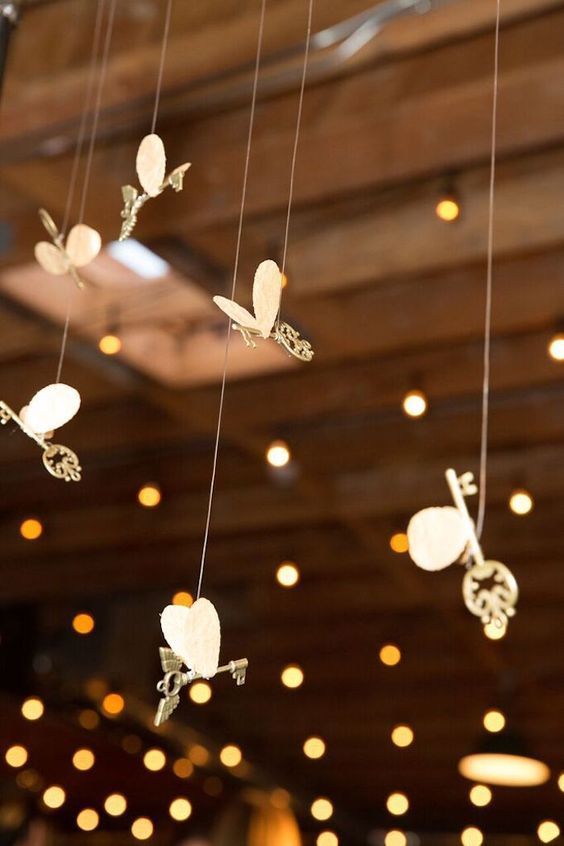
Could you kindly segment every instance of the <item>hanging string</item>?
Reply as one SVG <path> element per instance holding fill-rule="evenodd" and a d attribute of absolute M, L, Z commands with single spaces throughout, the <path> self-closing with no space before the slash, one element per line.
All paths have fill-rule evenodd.
<path fill-rule="evenodd" d="M 96 18 L 85 102 L 81 120 L 67 197 L 62 233 L 66 234 L 74 197 L 80 159 L 85 138 L 88 114 L 94 86 L 95 72 L 101 37 L 103 15 L 107 0 L 99 0 Z M 83 224 L 84 215 L 90 180 L 94 148 L 97 134 L 102 95 L 105 80 L 114 25 L 117 0 L 112 0 L 107 23 L 92 122 L 79 210 L 78 223 Z M 56 384 L 60 382 L 63 364 L 65 357 L 70 325 L 72 302 L 72 283 L 69 279 L 67 295 L 66 313 L 56 375 Z"/>
<path fill-rule="evenodd" d="M 158 73 L 154 107 L 152 120 L 151 131 L 152 135 L 155 131 L 159 107 L 165 61 L 169 37 L 172 7 L 172 0 L 167 0 L 167 4 L 165 16 L 165 22 L 161 48 L 160 63 Z"/>
<path fill-rule="evenodd" d="M 485 517 L 487 478 L 490 380 L 493 274 L 494 234 L 496 156 L 499 67 L 500 16 L 501 0 L 496 0 L 496 16 L 494 46 L 494 65 L 492 119 L 489 198 L 486 291 L 484 339 L 482 405 L 479 483 L 479 500 L 476 530 L 479 539 L 482 535 Z"/>
<path fill-rule="evenodd" d="M 84 102 L 73 161 L 63 221 L 61 229 L 62 236 L 66 236 L 73 204 L 80 162 L 86 134 L 88 116 L 93 92 L 97 60 L 101 37 L 103 16 L 106 0 L 98 0 L 92 44 L 87 83 Z"/>
<path fill-rule="evenodd" d="M 282 262 L 282 273 L 284 274 L 286 266 L 290 221 L 293 202 L 295 173 L 303 107 L 304 96 L 310 49 L 314 0 L 309 0 L 307 31 L 304 54 L 299 98 L 290 174 L 289 194 L 286 218 Z"/>
<path fill-rule="evenodd" d="M 265 18 L 266 0 L 261 0 L 261 8 L 251 103 L 245 159 L 242 191 L 231 290 L 231 299 L 235 298 L 240 256 L 243 225 L 247 191 L 250 158 L 255 117 L 256 103 Z M 222 378 L 211 475 L 205 527 L 199 572 L 196 599 L 200 598 L 205 568 L 207 550 L 213 505 L 224 403 L 226 384 L 228 359 L 231 335 L 231 320 L 228 318 L 226 328 L 226 339 L 224 353 Z"/>

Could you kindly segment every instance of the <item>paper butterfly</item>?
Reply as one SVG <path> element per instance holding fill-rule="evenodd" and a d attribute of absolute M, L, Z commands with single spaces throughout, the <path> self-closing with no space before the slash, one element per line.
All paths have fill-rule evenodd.
<path fill-rule="evenodd" d="M 300 338 L 299 333 L 285 322 L 278 322 L 275 328 L 276 319 L 279 311 L 282 287 L 282 276 L 277 264 L 272 260 L 265 260 L 259 264 L 254 278 L 252 295 L 254 315 L 234 301 L 222 296 L 213 297 L 214 303 L 234 321 L 233 328 L 240 332 L 247 346 L 253 348 L 257 347 L 252 337 L 271 338 L 282 346 L 292 355 L 304 361 L 311 361 L 314 353 L 310 343 Z"/>
<path fill-rule="evenodd" d="M 101 248 L 101 238 L 98 232 L 85 224 L 77 224 L 71 229 L 65 242 L 49 213 L 43 209 L 39 209 L 39 216 L 45 228 L 52 239 L 52 243 L 44 241 L 36 243 L 34 251 L 36 260 L 44 270 L 53 275 L 63 275 L 69 273 L 78 288 L 84 288 L 84 283 L 76 268 L 84 267 L 96 258 Z"/>
<path fill-rule="evenodd" d="M 150 198 L 158 196 L 169 186 L 176 192 L 180 192 L 183 188 L 184 177 L 191 164 L 187 163 L 182 164 L 165 177 L 166 163 L 166 156 L 164 144 L 160 137 L 153 133 L 144 137 L 139 146 L 136 159 L 136 171 L 144 193 L 140 193 L 135 187 L 128 185 L 122 187 L 122 196 L 125 204 L 121 214 L 123 222 L 119 238 L 120 242 L 131 235 L 137 222 L 138 212 Z"/>

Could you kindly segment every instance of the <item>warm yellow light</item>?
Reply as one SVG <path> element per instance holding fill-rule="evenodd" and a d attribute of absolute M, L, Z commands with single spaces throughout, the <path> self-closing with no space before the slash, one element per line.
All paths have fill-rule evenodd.
<path fill-rule="evenodd" d="M 459 772 L 468 779 L 494 785 L 518 787 L 533 786 L 546 782 L 550 776 L 550 770 L 544 763 L 538 760 L 517 755 L 498 753 L 479 753 L 463 757 L 459 763 Z"/>
<path fill-rule="evenodd" d="M 506 719 L 503 713 L 496 709 L 490 709 L 484 714 L 483 721 L 484 728 L 491 733 L 497 733 L 503 730 L 506 724 Z"/>
<path fill-rule="evenodd" d="M 43 525 L 38 519 L 32 518 L 27 518 L 21 522 L 19 529 L 21 537 L 27 540 L 36 540 L 43 534 Z"/>
<path fill-rule="evenodd" d="M 43 801 L 46 807 L 53 809 L 60 808 L 64 803 L 66 799 L 66 794 L 63 788 L 57 785 L 52 785 L 45 790 L 43 794 Z"/>
<path fill-rule="evenodd" d="M 121 793 L 113 793 L 108 796 L 105 801 L 104 804 L 105 811 L 111 816 L 117 817 L 125 813 L 127 806 L 127 800 Z"/>
<path fill-rule="evenodd" d="M 560 790 L 560 791 L 564 792 L 564 772 L 563 772 L 559 775 L 558 782 L 558 786 Z"/>
<path fill-rule="evenodd" d="M 195 744 L 190 748 L 189 753 L 189 758 L 192 763 L 197 766 L 203 767 L 209 762 L 210 754 L 206 748 L 199 744 Z"/>
<path fill-rule="evenodd" d="M 493 640 L 497 640 L 502 639 L 505 635 L 507 631 L 507 626 L 502 624 L 503 625 L 497 625 L 495 622 L 491 621 L 484 626 L 484 633 L 489 639 Z"/>
<path fill-rule="evenodd" d="M 94 765 L 95 761 L 95 757 L 92 751 L 86 748 L 80 748 L 74 754 L 72 760 L 73 766 L 80 771 L 89 771 Z"/>
<path fill-rule="evenodd" d="M 390 547 L 394 552 L 399 554 L 408 552 L 409 547 L 407 533 L 399 532 L 392 535 L 390 539 Z"/>
<path fill-rule="evenodd" d="M 480 846 L 483 842 L 483 835 L 479 828 L 473 827 L 467 827 L 462 831 L 461 836 L 461 841 L 464 846 Z"/>
<path fill-rule="evenodd" d="M 5 757 L 6 763 L 10 766 L 16 768 L 24 766 L 28 759 L 28 753 L 26 747 L 19 745 L 13 745 L 6 750 Z"/>
<path fill-rule="evenodd" d="M 531 512 L 533 505 L 533 500 L 531 495 L 526 491 L 522 489 L 513 492 L 510 497 L 509 502 L 509 506 L 512 512 L 517 515 L 523 516 Z"/>
<path fill-rule="evenodd" d="M 166 757 L 162 750 L 154 748 L 147 750 L 142 761 L 147 769 L 154 772 L 159 771 L 166 765 Z"/>
<path fill-rule="evenodd" d="M 100 718 L 97 712 L 91 709 L 85 709 L 79 712 L 78 721 L 80 725 L 84 728 L 88 730 L 92 730 L 98 727 L 100 722 Z"/>
<path fill-rule="evenodd" d="M 311 759 L 318 759 L 324 756 L 326 749 L 326 743 L 319 737 L 309 737 L 304 743 L 303 750 L 305 755 Z"/>
<path fill-rule="evenodd" d="M 72 626 L 75 632 L 81 635 L 88 635 L 94 630 L 95 624 L 93 616 L 88 613 L 82 612 L 75 615 L 72 622 Z"/>
<path fill-rule="evenodd" d="M 385 836 L 384 843 L 385 841 L 385 846 L 407 846 L 407 838 L 405 834 L 401 831 L 397 830 L 390 830 Z"/>
<path fill-rule="evenodd" d="M 322 831 L 318 836 L 316 840 L 316 846 L 338 846 L 339 840 L 337 836 L 334 832 L 330 831 Z"/>
<path fill-rule="evenodd" d="M 437 203 L 435 207 L 435 212 L 437 217 L 444 222 L 450 223 L 456 221 L 460 215 L 460 206 L 457 200 L 451 196 L 443 196 Z"/>
<path fill-rule="evenodd" d="M 88 808 L 84 808 L 77 816 L 76 821 L 79 828 L 84 831 L 92 831 L 96 829 L 99 823 L 99 815 L 94 809 Z"/>
<path fill-rule="evenodd" d="M 282 271 L 281 276 L 281 288 L 284 289 L 288 284 L 288 277 L 286 273 Z"/>
<path fill-rule="evenodd" d="M 44 706 L 42 701 L 36 697 L 30 697 L 24 701 L 21 708 L 21 712 L 25 719 L 32 721 L 40 719 L 44 712 Z"/>
<path fill-rule="evenodd" d="M 172 600 L 172 605 L 179 605 L 187 607 L 191 607 L 193 603 L 193 597 L 189 592 L 185 591 L 178 591 L 173 595 Z"/>
<path fill-rule="evenodd" d="M 185 758 L 178 758 L 173 764 L 173 771 L 178 778 L 186 779 L 190 777 L 193 773 L 194 767 L 192 763 L 189 759 Z"/>
<path fill-rule="evenodd" d="M 401 661 L 401 651 L 396 645 L 390 644 L 385 644 L 380 650 L 379 656 L 381 662 L 385 665 L 390 667 L 395 666 Z"/>
<path fill-rule="evenodd" d="M 391 732 L 391 738 L 394 745 L 401 748 L 407 747 L 411 745 L 414 739 L 414 732 L 408 725 L 396 725 Z"/>
<path fill-rule="evenodd" d="M 298 665 L 292 664 L 286 666 L 282 671 L 281 676 L 281 680 L 284 686 L 293 689 L 299 688 L 302 684 L 304 680 L 304 674 L 302 669 Z"/>
<path fill-rule="evenodd" d="M 549 343 L 548 350 L 550 357 L 556 361 L 564 361 L 564 333 L 558 333 L 552 337 Z"/>
<path fill-rule="evenodd" d="M 537 834 L 542 843 L 548 843 L 554 840 L 560 836 L 560 829 L 556 822 L 549 820 L 545 820 L 538 825 Z"/>
<path fill-rule="evenodd" d="M 188 819 L 192 812 L 192 806 L 188 799 L 180 797 L 172 801 L 169 807 L 169 813 L 172 819 L 179 821 L 184 821 Z"/>
<path fill-rule="evenodd" d="M 113 334 L 106 334 L 99 339 L 98 346 L 101 352 L 107 355 L 114 355 L 119 353 L 122 347 L 122 342 L 118 336 Z"/>
<path fill-rule="evenodd" d="M 143 817 L 139 817 L 131 824 L 131 832 L 134 838 L 141 840 L 148 839 L 153 835 L 154 827 L 150 819 Z"/>
<path fill-rule="evenodd" d="M 402 403 L 402 407 L 405 414 L 410 417 L 415 418 L 423 416 L 427 410 L 428 406 L 428 401 L 426 396 L 421 390 L 410 390 L 404 397 Z"/>
<path fill-rule="evenodd" d="M 206 681 L 195 681 L 189 688 L 189 696 L 192 701 L 197 704 L 205 704 L 212 698 L 212 688 Z"/>
<path fill-rule="evenodd" d="M 492 792 L 486 785 L 477 784 L 470 789 L 469 796 L 471 803 L 478 807 L 485 807 L 492 801 Z"/>
<path fill-rule="evenodd" d="M 314 800 L 310 808 L 311 814 L 316 820 L 323 821 L 330 819 L 333 814 L 333 804 L 326 798 L 321 797 Z"/>
<path fill-rule="evenodd" d="M 223 765 L 227 767 L 234 767 L 241 763 L 242 757 L 242 752 L 238 746 L 231 744 L 222 748 L 220 752 L 220 759 Z"/>
<path fill-rule="evenodd" d="M 161 501 L 162 497 L 159 487 L 155 484 L 146 484 L 140 488 L 137 495 L 138 500 L 141 505 L 146 508 L 152 508 L 158 506 Z"/>
<path fill-rule="evenodd" d="M 276 573 L 276 579 L 280 585 L 286 588 L 294 587 L 299 581 L 300 577 L 300 573 L 298 568 L 294 562 L 284 561 L 278 567 Z"/>
<path fill-rule="evenodd" d="M 389 795 L 386 802 L 386 807 L 390 813 L 397 816 L 405 814 L 409 808 L 409 801 L 406 795 L 402 793 L 397 792 Z"/>
<path fill-rule="evenodd" d="M 283 440 L 276 440 L 269 445 L 266 452 L 266 458 L 268 463 L 272 466 L 278 468 L 287 465 L 291 457 L 288 445 Z"/>
<path fill-rule="evenodd" d="M 124 697 L 117 693 L 107 693 L 102 702 L 102 707 L 105 713 L 109 716 L 115 716 L 119 714 L 124 710 L 125 704 Z"/>

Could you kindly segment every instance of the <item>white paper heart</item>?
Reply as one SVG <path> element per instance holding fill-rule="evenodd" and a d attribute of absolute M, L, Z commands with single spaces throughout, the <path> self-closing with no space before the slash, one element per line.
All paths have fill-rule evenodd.
<path fill-rule="evenodd" d="M 81 401 L 79 392 L 71 386 L 61 383 L 48 385 L 36 393 L 26 408 L 25 417 L 25 422 L 35 433 L 44 433 L 58 429 L 74 417 L 80 407 Z"/>
<path fill-rule="evenodd" d="M 161 614 L 161 628 L 166 641 L 175 654 L 182 658 L 187 667 L 206 678 L 214 677 L 218 667 L 221 635 L 219 617 L 213 604 L 205 598 L 200 598 L 190 607 L 175 605 L 168 605 Z"/>
<path fill-rule="evenodd" d="M 411 518 L 407 531 L 410 557 L 421 568 L 428 571 L 436 571 L 444 569 L 457 560 L 463 553 L 469 538 L 469 529 L 464 519 L 458 510 L 451 506 L 427 508 L 417 513 Z"/>

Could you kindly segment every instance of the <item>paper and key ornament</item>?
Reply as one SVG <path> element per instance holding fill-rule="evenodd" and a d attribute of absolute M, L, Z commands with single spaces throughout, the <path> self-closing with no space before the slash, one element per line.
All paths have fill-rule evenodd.
<path fill-rule="evenodd" d="M 200 598 L 190 607 L 179 605 L 168 605 L 163 611 L 161 617 L 161 628 L 166 641 L 175 654 L 180 657 L 188 668 L 205 678 L 212 678 L 218 669 L 221 634 L 219 617 L 213 604 L 205 598 Z"/>
<path fill-rule="evenodd" d="M 277 264 L 270 259 L 260 263 L 254 277 L 252 296 L 254 315 L 234 301 L 222 296 L 213 297 L 214 303 L 234 321 L 233 329 L 240 332 L 247 346 L 255 349 L 256 345 L 253 338 L 257 337 L 274 340 L 293 356 L 303 361 L 311 361 L 314 353 L 310 343 L 302 339 L 297 331 L 286 323 L 276 321 L 280 306 L 282 286 L 282 276 Z"/>
<path fill-rule="evenodd" d="M 136 159 L 136 170 L 139 182 L 143 189 L 142 194 L 134 186 L 126 185 L 122 187 L 122 195 L 124 202 L 124 208 L 121 213 L 123 222 L 119 238 L 120 242 L 130 237 L 136 225 L 139 211 L 150 198 L 158 197 L 169 185 L 176 192 L 182 192 L 185 174 L 192 164 L 185 163 L 176 168 L 166 176 L 166 153 L 162 139 L 156 134 L 152 133 L 144 137 L 139 146 Z"/>
<path fill-rule="evenodd" d="M 40 241 L 35 246 L 35 259 L 46 272 L 56 276 L 69 274 L 79 289 L 84 287 L 84 283 L 77 270 L 87 265 L 96 258 L 101 248 L 101 237 L 97 231 L 84 224 L 77 224 L 70 231 L 65 241 L 48 212 L 40 208 L 39 215 L 46 230 L 51 237 L 52 242 Z"/>
<path fill-rule="evenodd" d="M 165 722 L 171 715 L 180 702 L 179 691 L 199 677 L 209 679 L 220 673 L 229 672 L 239 687 L 245 683 L 248 660 L 242 659 L 231 661 L 222 667 L 218 667 L 221 635 L 219 617 L 213 604 L 205 598 L 200 598 L 190 607 L 169 604 L 161 613 L 161 626 L 163 634 L 170 648 L 161 647 L 159 651 L 161 664 L 164 675 L 157 685 L 157 689 L 162 695 L 154 722 L 157 727 Z M 187 673 L 182 670 L 183 664 L 187 667 Z"/>
<path fill-rule="evenodd" d="M 53 477 L 67 481 L 81 481 L 81 468 L 78 457 L 71 449 L 63 445 L 51 443 L 49 439 L 53 436 L 53 431 L 61 427 L 74 417 L 80 406 L 80 396 L 77 390 L 67 385 L 59 383 L 47 386 L 36 393 L 28 405 L 24 406 L 19 416 L 4 402 L 0 400 L 0 424 L 5 425 L 11 421 L 15 422 L 25 434 L 43 449 L 43 462 L 45 467 Z"/>
<path fill-rule="evenodd" d="M 455 506 L 426 508 L 412 517 L 408 527 L 409 554 L 414 562 L 425 571 L 436 571 L 441 570 L 458 561 L 467 566 L 463 582 L 463 599 L 469 611 L 480 618 L 485 627 L 492 625 L 505 630 L 509 618 L 514 616 L 518 595 L 517 582 L 507 566 L 497 561 L 485 560 L 474 525 L 466 506 L 465 497 L 476 494 L 478 489 L 470 472 L 458 477 L 454 470 L 450 469 L 445 473 Z"/>

